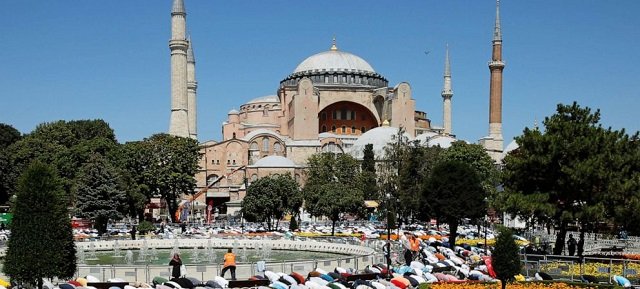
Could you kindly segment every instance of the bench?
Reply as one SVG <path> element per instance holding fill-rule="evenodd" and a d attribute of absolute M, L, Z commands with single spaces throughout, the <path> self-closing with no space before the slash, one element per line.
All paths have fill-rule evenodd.
<path fill-rule="evenodd" d="M 233 280 L 229 281 L 228 288 L 256 287 L 261 286 L 267 286 L 271 283 L 270 282 L 267 278 L 263 280 Z"/>
<path fill-rule="evenodd" d="M 118 287 L 122 289 L 127 285 L 130 285 L 129 282 L 89 282 L 88 281 L 87 286 L 92 286 L 98 289 L 108 289 L 111 287 Z"/>

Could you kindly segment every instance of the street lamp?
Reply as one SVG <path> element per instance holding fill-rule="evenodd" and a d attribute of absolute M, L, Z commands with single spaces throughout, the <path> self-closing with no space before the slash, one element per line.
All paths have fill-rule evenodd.
<path fill-rule="evenodd" d="M 386 199 L 387 231 L 387 243 L 384 245 L 387 249 L 385 255 L 387 266 L 387 276 L 391 275 L 390 274 L 391 266 L 391 226 L 390 222 L 391 220 L 391 216 L 390 203 L 391 195 L 390 193 L 386 193 Z M 384 254 L 384 250 L 383 248 L 383 252 Z"/>

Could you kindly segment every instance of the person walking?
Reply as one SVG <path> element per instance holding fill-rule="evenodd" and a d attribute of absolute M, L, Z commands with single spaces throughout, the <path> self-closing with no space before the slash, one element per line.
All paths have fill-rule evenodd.
<path fill-rule="evenodd" d="M 577 243 L 572 234 L 569 234 L 569 238 L 567 242 L 567 244 L 569 256 L 574 256 L 576 249 Z"/>
<path fill-rule="evenodd" d="M 231 248 L 230 248 L 223 258 L 224 261 L 223 268 L 221 272 L 221 277 L 225 278 L 224 277 L 227 270 L 230 270 L 232 279 L 230 280 L 236 280 L 236 262 L 235 264 L 236 255 L 233 253 Z"/>
<path fill-rule="evenodd" d="M 169 263 L 170 266 L 172 266 L 172 271 L 171 273 L 172 279 L 175 278 L 180 278 L 181 276 L 181 267 L 183 264 L 180 257 L 178 253 L 174 253 L 172 258 Z"/>

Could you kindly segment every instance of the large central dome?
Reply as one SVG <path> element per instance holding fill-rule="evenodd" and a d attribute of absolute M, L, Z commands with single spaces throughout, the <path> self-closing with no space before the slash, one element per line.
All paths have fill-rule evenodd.
<path fill-rule="evenodd" d="M 389 83 L 383 76 L 377 73 L 369 63 L 360 57 L 350 53 L 338 50 L 334 38 L 334 42 L 329 51 L 318 53 L 309 57 L 302 61 L 290 75 L 281 82 L 282 85 L 291 87 L 296 86 L 302 78 L 309 78 L 315 86 L 331 87 L 352 87 L 368 89 L 386 87 Z"/>
<path fill-rule="evenodd" d="M 296 73 L 310 71 L 320 71 L 324 70 L 329 71 L 366 72 L 376 73 L 370 64 L 360 57 L 353 54 L 335 49 L 332 46 L 332 50 L 319 53 L 308 57 L 297 66 L 293 73 Z"/>

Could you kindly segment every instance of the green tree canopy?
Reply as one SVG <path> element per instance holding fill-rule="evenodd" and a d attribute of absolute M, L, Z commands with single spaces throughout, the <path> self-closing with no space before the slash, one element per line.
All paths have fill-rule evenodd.
<path fill-rule="evenodd" d="M 77 202 L 76 207 L 79 216 L 91 219 L 94 223 L 94 226 L 100 235 L 106 232 L 109 220 L 118 220 L 123 218 L 123 213 L 127 211 L 127 198 L 126 194 L 121 188 L 118 181 L 119 177 L 115 168 L 103 157 L 95 153 L 80 169 L 76 187 L 77 196 Z"/>
<path fill-rule="evenodd" d="M 502 289 L 505 289 L 507 282 L 513 281 L 516 275 L 521 273 L 522 265 L 520 261 L 519 248 L 513 236 L 513 232 L 509 229 L 505 227 L 501 227 L 498 234 L 494 250 L 492 251 L 491 262 L 497 277 L 501 282 Z"/>
<path fill-rule="evenodd" d="M 178 221 L 175 216 L 178 206 L 178 202 L 183 194 L 194 194 L 195 182 L 194 176 L 198 169 L 198 163 L 200 156 L 198 144 L 196 140 L 189 138 L 178 137 L 165 134 L 156 134 L 145 140 L 146 144 L 143 147 L 150 158 L 148 165 L 145 169 L 144 182 L 152 194 L 160 196 L 167 202 L 171 217 L 174 221 Z"/>
<path fill-rule="evenodd" d="M 9 146 L 21 139 L 21 133 L 11 126 L 0 122 L 0 204 L 6 204 L 13 190 L 14 184 L 17 177 L 17 172 L 12 167 L 11 158 L 8 149 Z"/>
<path fill-rule="evenodd" d="M 297 218 L 299 210 L 302 205 L 302 195 L 298 183 L 289 174 L 277 175 L 264 177 L 252 182 L 245 197 L 242 202 L 242 209 L 243 217 L 249 221 L 254 222 L 264 222 L 270 232 L 273 229 L 278 230 L 279 221 L 287 214 L 291 214 L 293 219 Z"/>
<path fill-rule="evenodd" d="M 308 161 L 308 179 L 303 191 L 305 205 L 305 209 L 313 216 L 322 216 L 326 217 L 332 221 L 332 236 L 335 231 L 335 225 L 345 214 L 362 215 L 364 208 L 364 197 L 361 189 L 362 187 L 358 182 L 358 178 L 354 178 L 354 172 L 358 172 L 358 161 L 349 155 L 345 154 L 322 153 L 311 156 Z"/>
<path fill-rule="evenodd" d="M 473 218 L 483 214 L 486 210 L 486 206 L 485 201 L 486 193 L 482 186 L 482 182 L 472 167 L 465 163 L 453 160 L 439 162 L 434 168 L 425 186 L 423 193 L 423 198 L 430 206 L 438 217 L 443 218 L 449 225 L 450 232 L 449 239 L 452 249 L 455 244 L 459 222 L 464 218 Z"/>
<path fill-rule="evenodd" d="M 76 270 L 76 250 L 73 238 L 71 223 L 68 215 L 65 196 L 60 180 L 52 167 L 39 162 L 34 162 L 24 172 L 18 182 L 16 200 L 13 209 L 14 216 L 10 225 L 11 237 L 8 241 L 8 246 L 3 269 L 4 273 L 14 280 L 42 287 L 42 279 L 56 277 L 64 279 L 73 277 Z"/>
<path fill-rule="evenodd" d="M 536 208 L 509 208 L 523 214 L 528 211 L 552 210 L 549 217 L 559 229 L 553 254 L 560 254 L 564 244 L 568 224 L 577 221 L 581 224 L 583 233 L 588 224 L 605 220 L 615 214 L 615 204 L 622 204 L 620 195 L 638 196 L 638 180 L 633 177 L 638 171 L 638 133 L 630 137 L 623 131 L 616 131 L 604 128 L 599 124 L 601 112 L 581 107 L 576 102 L 571 105 L 558 105 L 556 113 L 544 120 L 545 131 L 525 129 L 522 135 L 516 138 L 519 148 L 505 157 L 504 183 L 505 193 L 524 196 L 539 195 L 535 198 L 547 201 Z M 612 205 L 610 209 L 605 208 L 606 203 Z"/>

